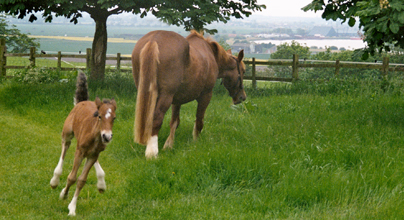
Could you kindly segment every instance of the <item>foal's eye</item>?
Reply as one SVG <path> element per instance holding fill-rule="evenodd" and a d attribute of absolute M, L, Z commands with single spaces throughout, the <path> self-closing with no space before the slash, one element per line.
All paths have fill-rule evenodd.
<path fill-rule="evenodd" d="M 100 114 L 98 117 L 100 121 L 102 117 L 101 116 Z"/>

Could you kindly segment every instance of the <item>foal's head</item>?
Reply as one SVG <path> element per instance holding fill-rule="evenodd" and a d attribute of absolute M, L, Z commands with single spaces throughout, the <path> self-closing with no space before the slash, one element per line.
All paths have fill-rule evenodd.
<path fill-rule="evenodd" d="M 237 57 L 236 57 L 232 55 L 230 50 L 226 52 L 229 57 L 230 57 L 225 68 L 223 68 L 223 80 L 222 82 L 225 87 L 228 91 L 230 96 L 233 98 L 233 102 L 234 104 L 238 104 L 245 100 L 246 98 L 246 94 L 244 90 L 243 82 L 243 78 L 245 71 L 245 66 L 243 62 L 244 52 L 243 50 L 240 51 Z"/>
<path fill-rule="evenodd" d="M 95 101 L 96 105 L 98 109 L 94 114 L 94 117 L 98 117 L 100 129 L 101 139 L 104 144 L 105 144 L 109 143 L 112 139 L 113 134 L 112 131 L 113 124 L 116 116 L 115 112 L 116 110 L 116 103 L 114 99 L 108 100 L 104 99 L 101 103 L 101 100 L 97 97 Z"/>

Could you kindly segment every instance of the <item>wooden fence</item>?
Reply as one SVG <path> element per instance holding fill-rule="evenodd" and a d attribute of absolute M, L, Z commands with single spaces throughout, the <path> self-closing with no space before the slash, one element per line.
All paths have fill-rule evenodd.
<path fill-rule="evenodd" d="M 294 54 L 292 60 L 282 60 L 272 59 L 264 61 L 257 61 L 254 57 L 250 60 L 245 59 L 244 63 L 252 66 L 252 76 L 245 76 L 244 79 L 252 80 L 253 87 L 255 88 L 257 80 L 268 81 L 275 81 L 292 82 L 299 79 L 299 68 L 335 68 L 335 75 L 338 75 L 341 68 L 373 69 L 379 70 L 382 76 L 386 76 L 389 71 L 404 71 L 404 64 L 389 64 L 389 57 L 384 57 L 383 62 L 379 63 L 351 62 L 339 61 L 299 60 L 298 55 Z M 34 67 L 36 58 L 57 58 L 57 67 L 49 67 L 49 69 L 68 70 L 72 70 L 79 69 L 76 67 L 61 67 L 62 58 L 74 58 L 85 59 L 87 65 L 81 69 L 90 69 L 91 49 L 86 49 L 86 54 L 80 55 L 70 55 L 59 52 L 56 54 L 37 54 L 34 47 L 30 49 L 30 53 L 22 54 L 6 53 L 5 40 L 0 38 L 0 77 L 6 77 L 6 69 L 22 69 L 27 68 L 27 66 L 9 66 L 6 61 L 8 57 L 29 57 L 30 64 L 28 67 Z M 256 71 L 256 65 L 277 66 L 292 66 L 292 78 L 280 77 L 267 77 L 257 76 Z M 122 57 L 120 53 L 115 56 L 105 58 L 108 60 L 116 60 L 116 69 L 121 70 L 121 60 L 131 60 L 131 57 Z"/>
<path fill-rule="evenodd" d="M 310 60 L 299 60 L 298 55 L 294 54 L 292 60 L 280 60 L 272 59 L 265 61 L 256 61 L 254 57 L 250 60 L 244 60 L 244 64 L 252 65 L 252 76 L 245 76 L 244 79 L 251 79 L 254 89 L 256 86 L 256 80 L 275 81 L 292 82 L 299 79 L 299 68 L 335 68 L 335 75 L 339 75 L 340 69 L 343 68 L 370 69 L 375 69 L 380 71 L 382 76 L 387 76 L 389 71 L 399 71 L 404 72 L 404 64 L 389 64 L 389 57 L 384 57 L 382 63 L 355 62 L 339 61 L 340 60 L 332 61 Z M 268 77 L 262 77 L 256 76 L 256 65 L 279 66 L 292 66 L 292 78 Z"/>
<path fill-rule="evenodd" d="M 90 66 L 91 56 L 91 49 L 87 48 L 85 54 L 74 55 L 70 54 L 62 54 L 60 51 L 56 54 L 37 54 L 35 47 L 30 48 L 30 53 L 6 53 L 5 40 L 0 38 L 0 77 L 6 77 L 6 73 L 7 69 L 23 69 L 37 66 L 36 65 L 36 58 L 57 58 L 57 67 L 46 67 L 49 69 L 55 69 L 64 71 L 68 71 L 80 69 L 85 69 L 89 70 Z M 62 58 L 76 58 L 85 60 L 86 66 L 82 68 L 78 67 L 61 67 L 62 62 Z M 29 66 L 13 66 L 7 65 L 7 57 L 28 57 L 30 62 Z M 131 57 L 122 57 L 120 53 L 116 54 L 118 55 L 111 57 L 107 55 L 106 60 L 116 60 L 117 64 L 116 67 L 119 71 L 121 68 L 121 60 L 131 60 Z"/>

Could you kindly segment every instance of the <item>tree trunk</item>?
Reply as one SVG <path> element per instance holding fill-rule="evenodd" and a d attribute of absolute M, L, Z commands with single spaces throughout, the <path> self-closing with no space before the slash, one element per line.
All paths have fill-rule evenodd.
<path fill-rule="evenodd" d="M 99 16 L 94 16 L 93 18 L 96 24 L 95 32 L 92 47 L 91 61 L 90 64 L 91 69 L 90 78 L 100 80 L 104 79 L 105 71 L 105 67 L 107 47 L 107 26 L 106 22 L 107 22 L 108 15 L 97 15 Z"/>

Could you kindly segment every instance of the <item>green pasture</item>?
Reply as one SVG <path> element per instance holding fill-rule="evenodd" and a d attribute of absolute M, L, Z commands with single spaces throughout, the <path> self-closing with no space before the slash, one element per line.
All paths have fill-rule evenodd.
<path fill-rule="evenodd" d="M 192 134 L 195 119 L 196 103 L 192 102 L 182 107 L 181 114 L 181 124 L 177 131 L 173 151 L 160 150 L 169 133 L 170 112 L 166 115 L 159 137 L 160 154 L 156 160 L 145 160 L 145 147 L 133 143 L 133 131 L 136 90 L 130 74 L 109 71 L 104 82 L 89 81 L 90 98 L 115 98 L 118 106 L 114 130 L 114 140 L 100 156 L 99 161 L 106 173 L 107 190 L 103 195 L 97 192 L 95 171 L 91 171 L 86 185 L 81 192 L 77 207 L 77 219 L 404 219 L 404 98 L 403 79 L 398 76 L 386 80 L 378 79 L 333 79 L 325 82 L 311 81 L 300 81 L 292 84 L 260 82 L 256 91 L 246 81 L 247 102 L 237 106 L 231 105 L 231 99 L 219 82 L 216 86 L 213 97 L 206 113 L 205 126 L 198 141 L 193 141 Z M 66 157 L 61 183 L 55 190 L 51 189 L 49 182 L 59 158 L 61 149 L 60 135 L 64 120 L 72 108 L 75 89 L 74 72 L 50 75 L 56 77 L 69 75 L 67 82 L 56 80 L 41 81 L 36 79 L 21 81 L 21 74 L 14 78 L 0 80 L 0 219 L 67 219 L 68 209 L 73 193 L 74 187 L 67 200 L 59 200 L 59 194 L 64 186 L 72 165 L 75 143 L 71 147 Z"/>

